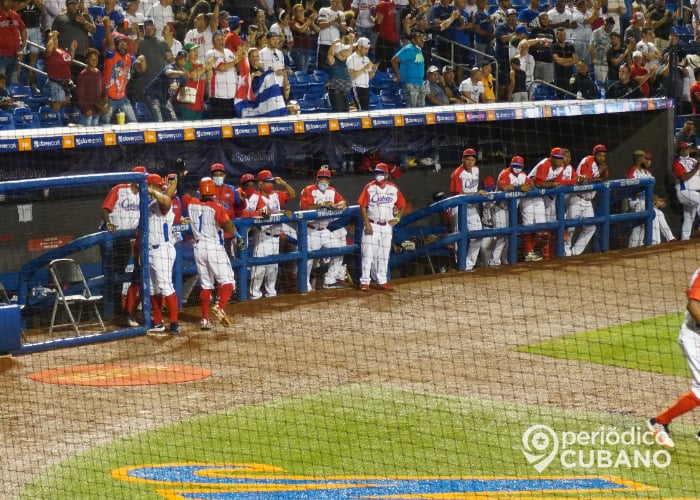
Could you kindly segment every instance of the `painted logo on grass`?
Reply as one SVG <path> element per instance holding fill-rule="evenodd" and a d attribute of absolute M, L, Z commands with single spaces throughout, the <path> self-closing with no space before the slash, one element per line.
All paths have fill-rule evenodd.
<path fill-rule="evenodd" d="M 636 426 L 620 429 L 613 427 L 601 427 L 595 430 L 567 430 L 558 433 L 547 425 L 537 424 L 526 429 L 522 436 L 522 451 L 527 461 L 540 473 L 553 463 L 567 469 L 575 468 L 594 469 L 667 468 L 671 462 L 671 455 L 667 450 L 658 448 L 653 433 Z"/>

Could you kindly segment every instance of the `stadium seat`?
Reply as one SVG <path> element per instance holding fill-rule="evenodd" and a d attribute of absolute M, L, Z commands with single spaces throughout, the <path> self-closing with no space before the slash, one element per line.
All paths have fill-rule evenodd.
<path fill-rule="evenodd" d="M 10 113 L 0 110 L 0 130 L 14 130 L 14 122 L 13 117 Z"/>
<path fill-rule="evenodd" d="M 50 127 L 63 126 L 62 119 L 60 113 L 49 106 L 42 106 L 39 110 L 38 114 L 39 118 L 39 125 L 44 128 Z"/>
<path fill-rule="evenodd" d="M 61 117 L 63 125 L 67 126 L 70 125 L 79 125 L 81 122 L 82 114 L 79 108 L 75 106 L 70 105 L 62 108 L 61 111 Z"/>
<path fill-rule="evenodd" d="M 308 87 L 308 83 L 298 83 L 295 79 L 295 83 L 290 83 L 290 92 L 292 97 L 297 100 L 303 97 L 303 95 L 307 93 Z"/>
<path fill-rule="evenodd" d="M 144 102 L 139 101 L 134 104 L 134 111 L 138 122 L 152 122 L 153 120 L 150 112 Z"/>
<path fill-rule="evenodd" d="M 383 108 L 389 109 L 404 107 L 399 96 L 398 93 L 385 90 L 381 90 L 379 94 L 379 99 L 381 103 Z"/>
<path fill-rule="evenodd" d="M 370 92 L 369 105 L 369 110 L 373 110 L 384 109 L 384 107 L 380 99 L 379 95 L 372 92 Z"/>
<path fill-rule="evenodd" d="M 325 87 L 325 83 L 313 81 L 307 85 L 306 93 L 312 95 L 318 96 L 322 96 L 326 91 Z"/>
<path fill-rule="evenodd" d="M 532 92 L 532 100 L 537 101 L 547 100 L 551 100 L 555 98 L 555 94 L 554 89 L 546 85 L 536 84 Z"/>
<path fill-rule="evenodd" d="M 311 76 L 311 78 L 313 82 L 325 84 L 329 79 L 330 78 L 329 74 L 322 70 L 314 70 L 314 71 Z"/>
<path fill-rule="evenodd" d="M 321 97 L 308 94 L 305 94 L 298 102 L 300 108 L 301 114 L 307 114 L 314 113 L 318 112 L 325 107 Z"/>
<path fill-rule="evenodd" d="M 311 78 L 310 77 L 307 73 L 300 71 L 295 71 L 294 74 L 294 79 L 295 77 L 297 83 L 305 83 L 307 84 L 311 82 Z"/>
<path fill-rule="evenodd" d="M 18 108 L 14 110 L 14 119 L 15 129 L 33 129 L 39 127 L 39 122 L 38 115 L 34 114 L 31 109 L 25 108 Z"/>

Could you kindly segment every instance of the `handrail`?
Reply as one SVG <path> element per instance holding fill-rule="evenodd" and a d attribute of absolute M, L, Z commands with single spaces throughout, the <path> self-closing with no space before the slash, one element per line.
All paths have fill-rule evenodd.
<path fill-rule="evenodd" d="M 450 51 L 452 59 L 451 61 L 447 60 L 439 55 L 438 53 L 433 53 L 432 57 L 452 65 L 458 65 L 464 67 L 464 64 L 458 64 L 454 63 L 454 47 L 457 46 L 466 50 L 477 54 L 492 61 L 495 65 L 494 78 L 494 90 L 496 97 L 498 94 L 498 80 L 499 68 L 498 61 L 494 56 L 477 50 L 473 48 L 459 43 L 444 37 L 438 35 L 436 40 L 448 42 L 451 44 Z"/>
<path fill-rule="evenodd" d="M 577 95 L 569 91 L 555 85 L 549 82 L 542 80 L 536 79 L 531 82 L 528 86 L 528 95 L 531 95 L 530 90 L 534 84 L 542 84 L 558 91 L 569 95 L 577 99 L 579 99 Z"/>

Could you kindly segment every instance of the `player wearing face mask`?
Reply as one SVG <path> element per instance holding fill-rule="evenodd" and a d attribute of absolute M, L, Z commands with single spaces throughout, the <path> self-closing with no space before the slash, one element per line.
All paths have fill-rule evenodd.
<path fill-rule="evenodd" d="M 497 191 L 514 191 L 529 192 L 532 187 L 532 180 L 528 178 L 524 171 L 525 162 L 522 156 L 514 156 L 511 160 L 510 165 L 500 172 L 497 181 Z M 494 227 L 507 227 L 508 223 L 508 202 L 504 201 L 499 203 L 498 209 L 495 213 L 494 222 Z M 507 237 L 497 238 L 493 251 L 489 265 L 497 265 L 507 242 Z"/>
<path fill-rule="evenodd" d="M 242 209 L 246 204 L 245 196 L 242 191 L 224 182 L 226 175 L 224 164 L 219 163 L 213 163 L 210 168 L 210 174 L 215 186 L 215 192 L 213 200 L 224 208 L 230 219 L 234 219 L 236 215 L 236 211 Z M 234 256 L 233 245 L 233 241 L 234 235 L 226 232 L 224 234 L 224 246 L 228 255 Z"/>
<path fill-rule="evenodd" d="M 302 190 L 300 198 L 300 210 L 311 210 L 325 208 L 345 210 L 348 206 L 346 201 L 334 187 L 330 186 L 331 172 L 326 164 L 318 170 L 316 177 L 317 181 Z M 332 232 L 327 227 L 333 219 L 320 219 L 308 223 L 308 246 L 309 252 L 323 248 L 336 248 L 343 245 L 347 233 L 344 227 Z M 324 288 L 344 288 L 344 282 L 340 280 L 343 256 L 331 257 L 324 279 Z M 309 260 L 307 270 L 308 292 L 313 290 L 310 280 L 313 260 Z"/>
<path fill-rule="evenodd" d="M 270 215 L 283 212 L 283 208 L 289 200 L 296 197 L 296 191 L 280 177 L 274 177 L 269 170 L 261 170 L 258 175 L 258 182 L 260 195 L 268 210 Z M 250 299 L 258 299 L 263 296 L 261 288 L 265 282 L 265 293 L 268 298 L 276 296 L 276 284 L 278 265 L 274 264 L 253 267 L 250 286 Z M 279 238 L 282 231 L 282 224 L 275 224 L 262 227 L 260 231 L 256 231 L 252 236 L 253 256 L 258 257 L 279 254 Z M 283 186 L 284 191 L 274 189 L 275 184 Z"/>

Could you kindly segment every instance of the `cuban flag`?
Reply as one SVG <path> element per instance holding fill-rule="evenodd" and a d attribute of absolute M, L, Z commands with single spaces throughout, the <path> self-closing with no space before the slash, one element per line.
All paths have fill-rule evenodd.
<path fill-rule="evenodd" d="M 276 81 L 274 71 L 268 70 L 259 77 L 254 79 L 250 87 L 254 96 L 253 100 L 238 97 L 235 106 L 235 110 L 236 116 L 243 118 L 250 117 L 275 116 L 282 116 L 287 115 L 286 103 L 285 103 L 280 86 Z M 250 75 L 248 71 L 248 80 L 250 80 Z"/>

